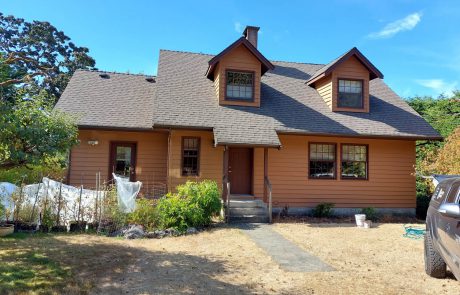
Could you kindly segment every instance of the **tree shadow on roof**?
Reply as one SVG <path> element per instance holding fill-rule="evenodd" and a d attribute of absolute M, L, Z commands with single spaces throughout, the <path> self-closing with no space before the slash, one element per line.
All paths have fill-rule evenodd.
<path fill-rule="evenodd" d="M 300 79 L 306 81 L 311 78 L 312 75 L 303 71 L 302 71 L 298 68 L 283 66 L 279 65 L 275 65 L 275 66 L 274 70 L 271 70 L 266 73 L 266 75 L 278 75 L 296 79 Z"/>

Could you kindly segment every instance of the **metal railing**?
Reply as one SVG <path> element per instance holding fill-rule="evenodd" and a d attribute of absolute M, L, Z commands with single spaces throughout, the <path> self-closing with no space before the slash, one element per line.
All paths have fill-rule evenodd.
<path fill-rule="evenodd" d="M 265 184 L 268 196 L 268 213 L 269 223 L 272 223 L 272 186 L 270 181 L 267 176 L 266 178 L 265 176 L 264 183 Z"/>

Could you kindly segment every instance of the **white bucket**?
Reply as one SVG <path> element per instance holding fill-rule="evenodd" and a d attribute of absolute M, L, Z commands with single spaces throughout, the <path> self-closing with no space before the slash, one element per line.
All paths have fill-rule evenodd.
<path fill-rule="evenodd" d="M 364 222 L 366 219 L 366 215 L 364 214 L 355 214 L 356 225 L 359 227 L 363 227 L 364 223 Z"/>

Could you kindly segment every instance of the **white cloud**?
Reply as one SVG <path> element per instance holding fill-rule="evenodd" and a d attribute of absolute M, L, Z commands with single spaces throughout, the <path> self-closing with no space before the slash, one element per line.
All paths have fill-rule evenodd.
<path fill-rule="evenodd" d="M 241 33 L 243 33 L 243 29 L 244 29 L 242 24 L 239 22 L 235 22 L 234 24 L 234 28 L 236 32 Z"/>
<path fill-rule="evenodd" d="M 457 88 L 458 83 L 455 81 L 450 83 L 445 81 L 441 79 L 419 79 L 415 81 L 418 83 L 418 84 L 431 89 L 438 95 L 440 94 L 451 95 Z"/>
<path fill-rule="evenodd" d="M 409 31 L 415 28 L 417 24 L 421 21 L 422 14 L 421 12 L 417 12 L 407 16 L 403 18 L 390 23 L 386 25 L 383 29 L 378 32 L 375 32 L 368 35 L 369 38 L 376 39 L 389 38 L 400 32 Z"/>

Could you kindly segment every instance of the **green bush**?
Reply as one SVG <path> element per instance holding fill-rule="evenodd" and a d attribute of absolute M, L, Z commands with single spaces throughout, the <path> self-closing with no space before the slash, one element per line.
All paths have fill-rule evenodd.
<path fill-rule="evenodd" d="M 0 202 L 0 223 L 4 218 L 7 219 L 4 217 L 5 213 L 5 209 L 4 205 Z M 1 198 L 0 200 L 1 202 Z"/>
<path fill-rule="evenodd" d="M 313 210 L 313 216 L 316 217 L 328 217 L 332 216 L 332 209 L 333 209 L 335 205 L 332 203 L 319 203 Z"/>
<path fill-rule="evenodd" d="M 154 229 L 157 225 L 158 221 L 158 213 L 156 205 L 154 200 L 149 200 L 143 198 L 136 201 L 136 210 L 128 215 L 128 222 L 131 223 L 142 225 L 145 229 L 150 231 Z"/>
<path fill-rule="evenodd" d="M 428 183 L 426 179 L 420 178 L 418 177 L 416 181 L 416 217 L 420 219 L 425 219 L 431 198 L 432 193 L 431 189 L 432 189 L 431 185 Z"/>
<path fill-rule="evenodd" d="M 9 182 L 15 184 L 20 187 L 21 183 L 27 184 L 38 183 L 42 181 L 42 177 L 48 177 L 55 180 L 60 180 L 66 177 L 66 169 L 59 165 L 51 165 L 43 165 L 41 166 L 37 165 L 28 167 L 19 167 L 5 170 L 0 168 L 0 181 L 5 182 Z"/>
<path fill-rule="evenodd" d="M 366 219 L 376 222 L 378 218 L 378 214 L 375 208 L 371 207 L 365 207 L 367 208 L 362 208 L 360 213 L 366 215 Z"/>
<path fill-rule="evenodd" d="M 159 200 L 158 207 L 159 226 L 162 228 L 174 228 L 180 231 L 184 231 L 189 227 L 196 227 L 209 225 L 212 221 L 212 217 L 220 213 L 221 205 L 221 200 L 219 191 L 216 181 L 205 180 L 201 182 L 196 182 L 188 181 L 184 184 L 177 187 L 177 193 L 172 194 L 168 194 Z"/>

